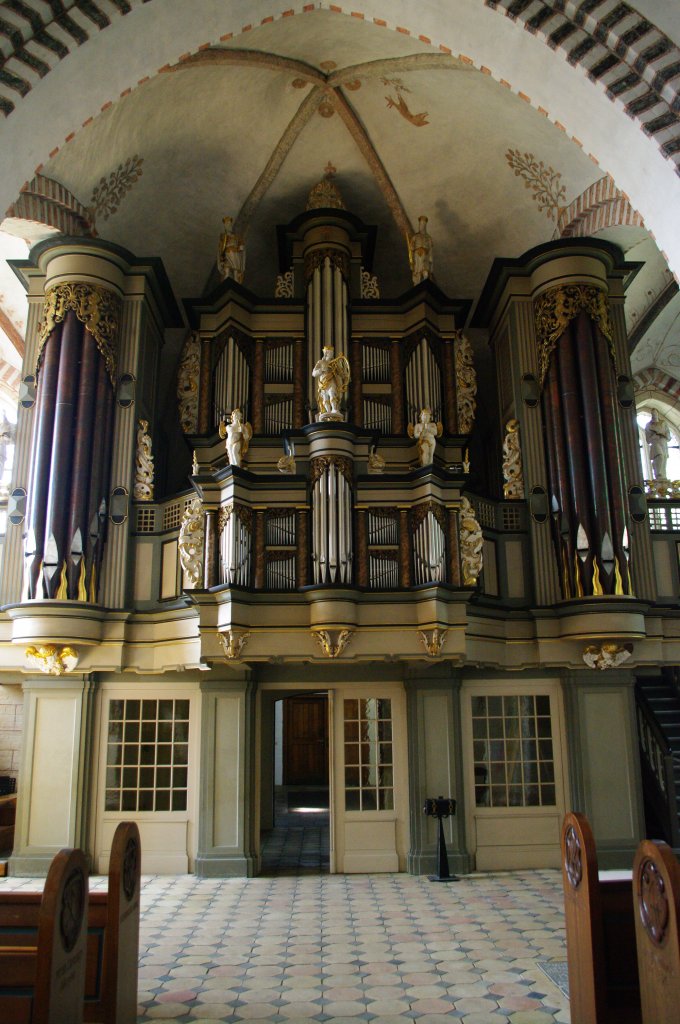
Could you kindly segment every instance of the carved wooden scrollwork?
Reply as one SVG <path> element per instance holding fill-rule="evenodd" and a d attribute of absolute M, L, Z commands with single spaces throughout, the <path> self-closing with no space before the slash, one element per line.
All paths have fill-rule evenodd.
<path fill-rule="evenodd" d="M 331 465 L 335 465 L 336 469 L 342 474 L 349 484 L 352 484 L 352 460 L 344 456 L 321 456 L 311 460 L 310 467 L 310 474 L 312 483 L 316 482 Z"/>
<path fill-rule="evenodd" d="M 571 321 L 583 310 L 598 326 L 600 331 L 607 341 L 611 358 L 616 370 L 616 363 L 612 327 L 607 296 L 603 289 L 583 284 L 557 286 L 549 289 L 538 297 L 534 305 L 536 338 L 539 351 L 539 378 L 542 385 L 548 369 L 550 359 L 559 339 Z"/>
<path fill-rule="evenodd" d="M 63 322 L 68 312 L 72 311 L 92 336 L 98 349 L 104 360 L 108 374 L 113 385 L 116 367 L 116 344 L 122 304 L 118 296 L 107 289 L 81 282 L 55 285 L 46 291 L 42 319 L 38 327 L 38 350 L 36 374 L 40 368 L 45 345 L 49 336 L 58 323 Z"/>
<path fill-rule="evenodd" d="M 663 877 L 651 859 L 647 858 L 640 863 L 638 868 L 639 878 L 639 912 L 642 923 L 650 938 L 655 945 L 661 945 L 665 936 L 670 914 L 667 892 Z"/>

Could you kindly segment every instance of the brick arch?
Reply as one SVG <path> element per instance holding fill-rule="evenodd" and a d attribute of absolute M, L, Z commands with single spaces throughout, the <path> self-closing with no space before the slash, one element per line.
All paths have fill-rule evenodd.
<path fill-rule="evenodd" d="M 680 399 L 680 381 L 656 367 L 650 367 L 642 370 L 633 376 L 634 388 L 636 396 L 646 393 L 644 397 L 653 397 L 654 392 L 666 402 L 670 401 L 675 405 Z"/>
<path fill-rule="evenodd" d="M 605 175 L 590 186 L 566 207 L 560 210 L 557 223 L 557 237 L 580 237 L 591 236 L 606 228 L 620 225 L 644 227 L 643 218 L 631 205 L 626 195 L 617 188 L 614 181 L 609 175 Z"/>
<path fill-rule="evenodd" d="M 621 102 L 627 114 L 638 121 L 645 133 L 656 138 L 662 153 L 673 162 L 680 175 L 680 48 L 629 4 L 613 0 L 589 0 L 578 5 L 565 4 L 565 0 L 477 0 L 484 6 L 522 24 L 527 31 L 542 38 L 551 50 L 562 51 L 570 65 L 584 68 L 590 80 L 603 86 L 609 99 Z M 2 7 L 0 19 L 0 110 L 6 117 L 15 109 L 16 103 L 30 92 L 35 78 L 42 78 L 76 46 L 83 46 L 93 34 L 108 28 L 113 20 L 152 0 L 25 0 Z M 361 13 L 332 4 L 331 10 L 363 18 Z M 375 23 L 386 24 L 375 17 Z M 310 3 L 305 10 L 316 7 Z"/>
<path fill-rule="evenodd" d="M 584 68 L 590 81 L 601 84 L 610 100 L 620 102 L 628 116 L 638 121 L 643 131 L 656 140 L 663 155 L 673 162 L 676 172 L 680 175 L 680 47 L 628 3 L 617 0 L 589 0 L 574 5 L 561 0 L 482 0 L 486 6 L 521 24 L 531 34 L 540 35 L 551 49 L 561 51 L 571 66 Z"/>
<path fill-rule="evenodd" d="M 34 221 L 54 227 L 64 234 L 72 236 L 91 236 L 95 233 L 90 211 L 80 203 L 72 193 L 57 181 L 41 174 L 36 174 L 32 181 L 24 185 L 18 198 L 7 210 L 6 217 Z"/>

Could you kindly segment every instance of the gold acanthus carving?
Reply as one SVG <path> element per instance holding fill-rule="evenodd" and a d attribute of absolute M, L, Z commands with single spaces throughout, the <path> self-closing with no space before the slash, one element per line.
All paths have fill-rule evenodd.
<path fill-rule="evenodd" d="M 504 498 L 509 499 L 523 499 L 525 495 L 519 428 L 519 421 L 511 418 L 506 425 L 506 433 L 503 445 L 503 454 Z"/>
<path fill-rule="evenodd" d="M 233 513 L 235 514 L 250 533 L 252 530 L 252 510 L 246 506 L 230 503 L 219 508 L 218 517 L 218 535 L 222 534 Z"/>
<path fill-rule="evenodd" d="M 233 660 L 239 658 L 251 634 L 248 632 L 239 633 L 231 629 L 223 633 L 218 633 L 218 638 L 225 654 L 226 658 Z"/>
<path fill-rule="evenodd" d="M 446 638 L 448 630 L 436 627 L 431 630 L 419 630 L 418 635 L 426 650 L 429 656 L 435 657 L 440 654 Z"/>
<path fill-rule="evenodd" d="M 475 418 L 476 406 L 477 380 L 474 366 L 472 349 L 470 340 L 459 330 L 455 336 L 455 358 L 456 392 L 458 423 L 458 434 L 469 434 L 472 430 Z"/>
<path fill-rule="evenodd" d="M 72 671 L 76 668 L 79 659 L 76 651 L 70 646 L 59 646 L 52 644 L 36 646 L 29 646 L 26 650 L 26 658 L 27 666 L 40 671 L 45 674 L 60 676 Z"/>
<path fill-rule="evenodd" d="M 463 496 L 459 513 L 459 531 L 461 566 L 463 577 L 463 585 L 468 586 L 475 585 L 483 567 L 483 536 L 481 527 L 475 515 L 475 511 L 468 498 Z"/>
<path fill-rule="evenodd" d="M 607 295 L 601 288 L 583 284 L 554 286 L 539 296 L 534 305 L 536 338 L 539 352 L 539 377 L 542 385 L 548 369 L 552 354 L 560 338 L 570 323 L 581 311 L 585 311 L 591 320 L 596 323 L 607 342 L 614 369 L 616 372 L 616 360 L 613 337 L 613 332 Z"/>
<path fill-rule="evenodd" d="M 350 263 L 348 255 L 340 249 L 327 247 L 329 248 L 316 249 L 306 255 L 304 266 L 305 280 L 309 280 L 317 268 L 323 266 L 327 257 L 331 265 L 338 268 L 345 279 L 349 278 Z"/>
<path fill-rule="evenodd" d="M 343 629 L 339 631 L 332 631 L 324 629 L 311 630 L 314 637 L 325 655 L 330 658 L 337 658 L 347 646 L 353 635 L 353 631 L 348 629 Z"/>
<path fill-rule="evenodd" d="M 107 289 L 81 282 L 73 282 L 54 286 L 46 290 L 43 317 L 38 327 L 38 354 L 35 373 L 39 371 L 46 342 L 56 325 L 64 321 L 67 313 L 72 310 L 90 333 L 105 363 L 108 374 L 113 385 L 116 368 L 116 344 L 122 304 L 118 296 Z"/>
<path fill-rule="evenodd" d="M 422 521 L 426 518 L 427 514 L 431 512 L 443 530 L 446 523 L 446 514 L 444 508 L 434 501 L 427 501 L 414 507 L 412 511 L 411 528 L 412 532 L 416 532 Z"/>
<path fill-rule="evenodd" d="M 350 485 L 352 484 L 352 462 L 348 457 L 342 456 L 320 456 L 311 460 L 310 467 L 311 483 L 316 482 L 331 465 L 335 465 L 337 469 L 345 478 Z"/>
<path fill-rule="evenodd" d="M 192 332 L 187 338 L 183 347 L 177 374 L 177 395 L 181 428 L 185 434 L 196 434 L 198 429 L 199 386 L 200 376 L 200 335 L 196 332 Z"/>
<path fill-rule="evenodd" d="M 186 589 L 200 588 L 203 584 L 203 562 L 205 533 L 204 522 L 204 511 L 203 506 L 199 498 L 195 498 L 186 506 L 183 516 L 179 534 L 178 543 L 179 556 L 185 578 L 184 584 Z"/>

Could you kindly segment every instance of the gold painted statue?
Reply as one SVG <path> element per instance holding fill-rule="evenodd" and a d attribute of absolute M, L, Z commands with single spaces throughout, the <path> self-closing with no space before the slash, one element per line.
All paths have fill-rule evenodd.
<path fill-rule="evenodd" d="M 233 218 L 226 215 L 223 220 L 224 229 L 220 237 L 217 264 L 222 280 L 232 277 L 239 284 L 243 283 L 245 268 L 245 246 L 244 239 L 232 230 Z"/>
<path fill-rule="evenodd" d="M 250 423 L 243 421 L 243 415 L 240 409 L 234 409 L 231 414 L 230 420 L 228 424 L 222 419 L 219 425 L 219 434 L 222 439 L 226 439 L 226 450 L 230 465 L 241 467 L 253 432 Z"/>
<path fill-rule="evenodd" d="M 424 279 L 433 277 L 433 241 L 427 230 L 428 217 L 421 215 L 418 220 L 418 231 L 408 237 L 408 248 L 413 284 L 418 284 Z"/>
<path fill-rule="evenodd" d="M 433 422 L 430 408 L 423 408 L 420 414 L 419 421 L 415 424 L 408 424 L 408 433 L 416 442 L 418 448 L 420 465 L 427 466 L 433 463 L 437 437 L 441 436 L 443 432 L 442 422 Z"/>
<path fill-rule="evenodd" d="M 347 391 L 350 380 L 350 367 L 347 358 L 341 354 L 334 358 L 334 350 L 332 346 L 324 346 L 322 357 L 313 368 L 312 375 L 317 381 L 317 396 L 318 410 L 317 421 L 341 421 L 343 417 L 340 407 L 343 396 Z"/>

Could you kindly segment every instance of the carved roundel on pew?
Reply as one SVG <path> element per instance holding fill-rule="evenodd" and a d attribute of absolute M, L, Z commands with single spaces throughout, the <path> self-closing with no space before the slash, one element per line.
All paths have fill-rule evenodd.
<path fill-rule="evenodd" d="M 126 845 L 123 862 L 123 887 L 124 893 L 128 901 L 132 900 L 136 890 L 137 867 L 138 861 L 138 844 L 134 838 L 130 838 Z"/>
<path fill-rule="evenodd" d="M 582 853 L 579 838 L 573 826 L 569 826 L 565 835 L 565 872 L 570 883 L 573 888 L 577 888 L 582 880 Z"/>
<path fill-rule="evenodd" d="M 657 867 L 651 860 L 647 859 L 640 864 L 639 871 L 639 911 L 642 923 L 654 943 L 659 946 L 665 937 L 669 916 L 668 899 L 664 881 Z"/>
<path fill-rule="evenodd" d="M 74 947 L 79 936 L 85 907 L 85 886 L 82 872 L 78 870 L 73 870 L 64 884 L 60 915 L 60 932 L 65 952 L 70 953 Z"/>

